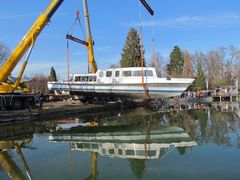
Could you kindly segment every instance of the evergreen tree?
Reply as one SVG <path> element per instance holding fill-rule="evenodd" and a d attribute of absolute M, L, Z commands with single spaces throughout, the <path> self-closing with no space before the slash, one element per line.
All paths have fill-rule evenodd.
<path fill-rule="evenodd" d="M 135 28 L 131 28 L 127 36 L 121 57 L 120 63 L 121 67 L 141 67 L 141 49 L 140 38 L 138 34 L 136 29 Z M 145 66 L 144 51 L 143 52 L 143 66 Z"/>
<path fill-rule="evenodd" d="M 195 86 L 194 90 L 205 90 L 206 88 L 206 77 L 203 71 L 201 63 L 199 63 L 197 67 L 197 73 L 196 82 L 195 80 L 196 88 Z"/>
<path fill-rule="evenodd" d="M 134 176 L 138 179 L 141 179 L 145 171 L 145 160 L 141 159 L 128 159 L 128 160 L 130 164 L 130 166 Z"/>
<path fill-rule="evenodd" d="M 57 78 L 55 70 L 53 67 L 51 67 L 49 79 L 51 81 L 57 81 Z"/>
<path fill-rule="evenodd" d="M 167 68 L 168 74 L 174 77 L 176 77 L 182 75 L 183 68 L 184 62 L 183 54 L 178 46 L 175 46 L 173 50 L 170 55 L 170 62 L 167 66 Z"/>

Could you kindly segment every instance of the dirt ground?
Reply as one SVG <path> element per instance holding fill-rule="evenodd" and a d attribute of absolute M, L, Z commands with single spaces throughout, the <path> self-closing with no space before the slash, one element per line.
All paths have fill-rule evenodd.
<path fill-rule="evenodd" d="M 16 111 L 12 110 L 8 111 L 0 111 L 0 123 L 7 122 L 23 120 L 41 121 L 54 119 L 64 117 L 82 114 L 80 115 L 99 112 L 108 110 L 112 110 L 120 108 L 119 104 L 114 103 L 110 103 L 106 105 L 102 105 L 84 104 L 78 101 L 61 101 L 57 102 L 49 102 L 43 103 L 43 108 L 29 109 Z"/>

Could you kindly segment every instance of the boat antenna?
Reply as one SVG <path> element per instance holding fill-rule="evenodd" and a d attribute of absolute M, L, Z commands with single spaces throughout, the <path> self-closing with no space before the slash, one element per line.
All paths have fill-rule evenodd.
<path fill-rule="evenodd" d="M 155 38 L 154 40 L 154 18 L 152 15 L 151 19 L 152 31 L 152 67 L 155 67 L 155 49 L 154 44 L 155 46 L 154 42 Z"/>

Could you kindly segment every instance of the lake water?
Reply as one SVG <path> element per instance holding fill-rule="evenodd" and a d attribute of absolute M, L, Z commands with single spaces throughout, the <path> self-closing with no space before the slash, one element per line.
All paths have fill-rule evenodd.
<path fill-rule="evenodd" d="M 64 118 L 54 121 L 46 121 L 39 123 L 22 123 L 15 126 L 1 126 L 0 135 L 0 165 L 0 179 L 28 179 L 28 177 L 36 180 L 87 179 L 112 179 L 116 180 L 125 179 L 217 179 L 240 179 L 240 115 L 239 104 L 215 104 L 207 107 L 200 106 L 197 110 L 176 111 L 167 113 L 162 113 L 152 112 L 146 109 L 122 110 L 106 113 L 100 113 L 89 116 L 79 116 L 68 118 Z M 92 123 L 93 127 L 85 126 L 90 122 L 98 122 Z"/>

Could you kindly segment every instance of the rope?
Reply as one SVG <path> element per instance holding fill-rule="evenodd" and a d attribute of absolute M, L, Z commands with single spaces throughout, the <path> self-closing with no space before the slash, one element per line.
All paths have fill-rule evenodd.
<path fill-rule="evenodd" d="M 67 38 L 67 48 L 66 52 L 67 66 L 67 72 L 68 84 L 69 90 L 71 90 L 70 79 L 70 60 L 69 53 L 70 55 L 69 50 L 69 43 Z"/>
<path fill-rule="evenodd" d="M 142 81 L 141 83 L 143 87 L 145 93 L 144 96 L 145 99 L 150 99 L 149 92 L 149 91 L 145 83 L 144 82 L 144 77 L 145 75 L 143 65 L 144 67 L 143 58 L 143 52 L 142 37 L 142 18 L 141 11 L 140 0 L 139 3 L 139 13 L 140 29 L 140 57 L 141 61 L 142 73 Z"/>

